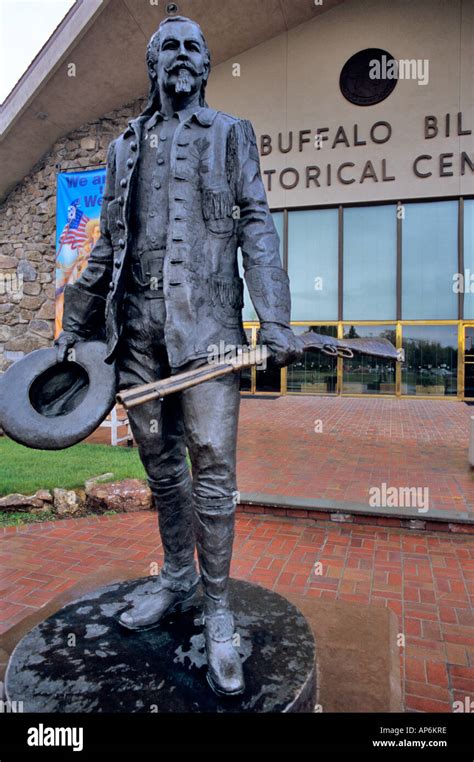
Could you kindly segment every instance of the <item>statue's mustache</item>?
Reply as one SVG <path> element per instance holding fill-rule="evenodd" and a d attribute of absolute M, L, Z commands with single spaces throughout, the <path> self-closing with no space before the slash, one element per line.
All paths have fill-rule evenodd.
<path fill-rule="evenodd" d="M 194 76 L 198 76 L 202 75 L 205 71 L 198 71 L 194 65 L 186 61 L 178 62 L 174 63 L 168 67 L 164 67 L 167 74 L 174 73 L 178 73 L 181 69 L 185 69 L 191 72 Z"/>

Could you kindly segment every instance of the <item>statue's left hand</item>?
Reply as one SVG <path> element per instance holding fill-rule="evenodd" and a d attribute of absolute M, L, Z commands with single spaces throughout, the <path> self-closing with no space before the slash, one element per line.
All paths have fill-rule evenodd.
<path fill-rule="evenodd" d="M 70 332 L 62 331 L 53 343 L 56 348 L 57 356 L 57 362 L 61 363 L 65 361 L 68 352 L 74 345 L 74 344 L 81 340 L 77 334 Z"/>
<path fill-rule="evenodd" d="M 266 322 L 262 322 L 260 330 L 260 342 L 268 346 L 271 353 L 271 357 L 272 363 L 278 367 L 283 367 L 289 365 L 298 360 L 302 357 L 303 351 L 298 342 L 297 338 L 289 326 L 285 326 L 278 323 Z"/>

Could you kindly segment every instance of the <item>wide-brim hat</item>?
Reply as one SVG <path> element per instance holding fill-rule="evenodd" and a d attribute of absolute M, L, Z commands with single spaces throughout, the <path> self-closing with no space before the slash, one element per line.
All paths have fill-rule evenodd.
<path fill-rule="evenodd" d="M 0 425 L 9 437 L 21 444 L 34 449 L 55 450 L 67 448 L 79 442 L 91 434 L 107 416 L 115 404 L 116 384 L 116 366 L 104 362 L 107 353 L 105 343 L 98 341 L 78 342 L 70 354 L 70 359 L 57 363 L 57 351 L 54 347 L 35 350 L 11 366 L 0 378 Z"/>

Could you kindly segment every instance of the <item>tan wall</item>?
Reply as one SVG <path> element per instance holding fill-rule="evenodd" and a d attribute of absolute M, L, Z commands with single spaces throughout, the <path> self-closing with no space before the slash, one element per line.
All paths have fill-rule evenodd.
<path fill-rule="evenodd" d="M 212 71 L 207 100 L 214 107 L 252 120 L 258 138 L 265 133 L 272 135 L 273 153 L 262 157 L 262 170 L 275 169 L 269 201 L 272 208 L 391 199 L 472 194 L 474 190 L 474 173 L 467 167 L 463 178 L 460 173 L 460 155 L 464 150 L 474 163 L 474 135 L 457 137 L 457 112 L 462 112 L 463 129 L 474 131 L 474 2 L 469 0 L 352 0 L 317 18 L 242 54 L 236 59 L 218 66 Z M 378 105 L 365 107 L 353 106 L 341 95 L 338 76 L 345 61 L 356 52 L 370 46 L 387 50 L 397 59 L 429 59 L 429 83 L 424 86 L 410 80 L 400 80 L 392 94 Z M 436 138 L 424 139 L 424 116 L 435 114 L 442 121 L 447 113 L 451 113 L 451 137 L 445 137 L 441 129 Z M 298 131 L 309 129 L 314 134 L 319 127 L 329 127 L 328 140 L 318 151 L 311 142 L 298 151 Z M 383 145 L 372 144 L 368 136 L 372 125 L 379 120 L 390 122 L 393 131 L 391 139 Z M 279 184 L 279 173 L 287 167 L 295 167 L 301 176 L 295 189 L 285 190 Z M 419 164 L 422 171 L 432 170 L 431 178 L 422 179 L 415 177 L 413 159 L 422 154 L 431 154 L 433 160 Z M 320 187 L 305 188 L 307 165 L 321 167 Z M 294 132 L 293 150 L 286 154 L 279 153 L 277 147 L 278 131 L 284 133 L 284 144 L 289 130 Z M 355 162 L 356 168 L 345 170 L 345 176 L 357 180 L 351 185 L 343 185 L 337 180 L 336 170 L 344 162 Z M 452 176 L 440 177 L 439 155 L 452 152 Z M 343 126 L 352 146 L 330 147 L 339 125 Z M 371 160 L 379 181 L 368 178 L 361 184 L 360 177 L 367 160 Z M 360 138 L 368 141 L 366 146 L 353 147 L 353 130 L 357 123 Z M 394 181 L 382 182 L 381 159 L 386 159 L 386 176 L 396 176 Z M 332 165 L 332 184 L 329 188 L 325 181 L 327 163 Z M 232 76 L 235 62 L 241 65 L 240 77 Z M 287 175 L 287 183 L 294 177 Z"/>

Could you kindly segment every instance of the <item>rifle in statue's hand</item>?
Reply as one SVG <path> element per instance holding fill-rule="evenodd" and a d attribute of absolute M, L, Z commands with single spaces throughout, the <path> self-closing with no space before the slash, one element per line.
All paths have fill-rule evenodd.
<path fill-rule="evenodd" d="M 242 347 L 236 355 L 218 362 L 212 362 L 197 368 L 173 375 L 165 379 L 124 390 L 117 394 L 117 401 L 128 409 L 152 400 L 164 397 L 212 379 L 245 369 L 257 365 L 264 365 L 271 355 L 267 347 L 261 345 L 254 347 Z M 333 357 L 353 358 L 353 353 L 403 362 L 403 351 L 396 349 L 388 339 L 347 339 L 341 340 L 312 331 L 308 331 L 296 337 L 300 351 L 315 350 Z"/>

